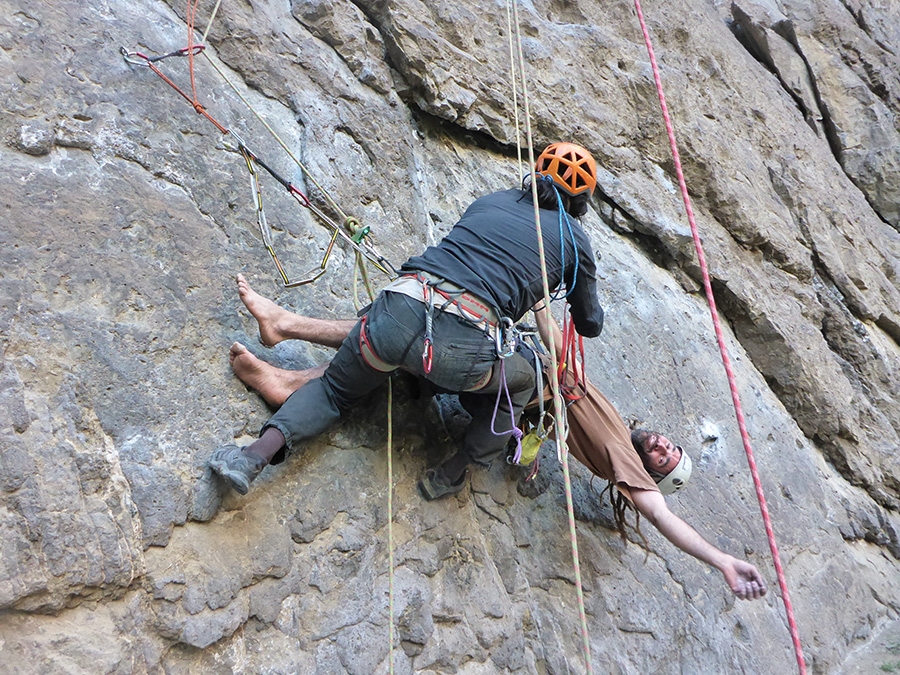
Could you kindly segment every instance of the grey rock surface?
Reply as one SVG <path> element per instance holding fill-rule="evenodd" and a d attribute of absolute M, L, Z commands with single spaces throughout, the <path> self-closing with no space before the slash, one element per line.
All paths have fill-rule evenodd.
<path fill-rule="evenodd" d="M 0 671 L 11 673 L 387 673 L 392 655 L 396 673 L 585 673 L 562 469 L 546 447 L 536 480 L 514 466 L 477 471 L 463 494 L 425 503 L 414 485 L 424 469 L 453 452 L 462 420 L 451 399 L 419 399 L 401 377 L 393 381 L 393 575 L 389 574 L 386 390 L 287 462 L 265 470 L 246 497 L 225 491 L 204 465 L 215 446 L 252 439 L 272 411 L 231 373 L 227 349 L 236 340 L 281 368 L 304 368 L 327 362 L 332 351 L 303 343 L 264 348 L 233 282 L 238 272 L 283 306 L 313 316 L 348 319 L 365 293 L 353 277 L 354 251 L 339 243 L 316 284 L 285 290 L 261 239 L 246 165 L 233 143 L 148 68 L 126 62 L 119 47 L 157 56 L 188 44 L 183 2 L 32 3 L 0 0 L 0 506 Z M 644 6 L 723 328 L 810 673 L 869 673 L 900 666 L 900 281 L 900 5 L 846 0 L 690 0 Z M 721 361 L 640 25 L 633 4 L 578 1 L 517 6 L 535 146 L 566 138 L 587 145 L 601 165 L 598 190 L 584 223 L 597 253 L 605 330 L 587 346 L 587 370 L 628 421 L 661 428 L 693 451 L 696 478 L 669 505 L 716 546 L 759 566 L 772 589 L 763 602 L 736 602 L 718 573 L 686 555 L 642 521 L 646 545 L 620 540 L 601 486 L 577 462 L 570 465 L 586 613 L 595 673 L 789 673 L 797 668 L 769 549 Z M 369 227 L 380 251 L 396 265 L 441 238 L 475 196 L 518 183 L 517 131 L 505 4 L 401 0 L 220 4 L 202 0 L 197 7 L 195 40 L 209 28 L 206 50 L 194 59 L 197 96 L 208 112 L 331 215 L 323 190 Z M 279 258 L 293 277 L 319 264 L 329 233 L 268 175 L 260 176 L 263 201 Z M 172 57 L 157 65 L 189 93 L 188 59 Z M 313 184 L 260 121 L 260 117 L 315 179 Z"/>

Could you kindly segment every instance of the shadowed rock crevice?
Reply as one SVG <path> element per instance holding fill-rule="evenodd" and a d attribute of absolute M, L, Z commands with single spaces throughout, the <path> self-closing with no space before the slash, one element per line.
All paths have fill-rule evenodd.
<path fill-rule="evenodd" d="M 736 37 L 752 56 L 777 77 L 783 89 L 795 102 L 797 107 L 812 130 L 819 135 L 824 115 L 814 95 L 815 89 L 815 81 L 796 42 L 793 25 L 785 20 L 774 22 L 770 28 L 758 23 L 738 4 L 732 4 L 733 21 L 730 26 Z"/>
<path fill-rule="evenodd" d="M 858 186 L 881 219 L 896 229 L 900 226 L 896 191 L 876 178 L 869 167 L 872 162 L 881 162 L 888 173 L 894 173 L 900 163 L 894 150 L 900 130 L 894 121 L 900 106 L 900 83 L 891 64 L 897 57 L 873 39 L 863 24 L 857 38 L 841 40 L 835 38 L 823 19 L 820 26 L 805 23 L 801 29 L 774 9 L 748 2 L 732 4 L 733 28 L 737 37 L 750 53 L 778 77 L 784 90 L 794 97 L 812 129 L 818 133 L 820 124 L 833 155 L 851 181 Z M 863 21 L 863 9 L 843 8 L 858 22 Z M 822 52 L 825 44 L 835 46 L 836 55 L 828 59 Z M 875 127 L 867 131 L 861 129 L 865 117 L 876 120 Z M 839 65 L 837 71 L 828 70 L 833 65 Z"/>
<path fill-rule="evenodd" d="M 848 505 L 849 525 L 841 528 L 841 533 L 845 540 L 850 541 L 863 540 L 888 550 L 895 559 L 900 559 L 900 534 L 897 527 L 883 511 L 877 507 L 864 510 L 853 508 Z"/>

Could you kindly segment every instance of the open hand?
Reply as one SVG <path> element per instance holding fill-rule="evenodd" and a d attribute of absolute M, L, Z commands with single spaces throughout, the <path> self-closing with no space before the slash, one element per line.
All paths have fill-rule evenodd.
<path fill-rule="evenodd" d="M 735 596 L 741 599 L 751 600 L 763 597 L 767 591 L 766 583 L 755 566 L 739 559 L 732 558 L 722 571 L 725 579 Z"/>

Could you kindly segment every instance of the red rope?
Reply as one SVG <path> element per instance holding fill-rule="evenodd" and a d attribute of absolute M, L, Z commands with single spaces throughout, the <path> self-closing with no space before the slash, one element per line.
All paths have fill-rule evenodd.
<path fill-rule="evenodd" d="M 713 294 L 707 266 L 682 169 L 673 127 L 665 100 L 660 76 L 649 35 L 640 5 L 640 0 L 635 0 L 635 6 L 648 52 L 680 188 L 689 221 L 702 274 L 705 292 L 708 302 L 723 363 L 727 374 L 736 415 L 760 507 L 784 603 L 800 674 L 806 675 L 806 667 L 788 589 L 778 551 L 764 494 L 751 447 L 734 376 L 724 339 Z"/>
<path fill-rule="evenodd" d="M 557 377 L 562 395 L 568 402 L 573 402 L 583 398 L 584 394 L 586 381 L 583 337 L 577 333 L 567 303 L 562 324 L 562 358 L 558 365 Z"/>
<path fill-rule="evenodd" d="M 202 115 L 209 121 L 223 134 L 228 134 L 228 129 L 221 124 L 206 111 L 206 109 L 195 99 L 192 100 L 177 84 L 162 72 L 149 58 L 142 54 L 138 53 L 132 55 L 141 58 L 147 62 L 147 66 L 157 75 L 193 106 L 196 112 Z"/>

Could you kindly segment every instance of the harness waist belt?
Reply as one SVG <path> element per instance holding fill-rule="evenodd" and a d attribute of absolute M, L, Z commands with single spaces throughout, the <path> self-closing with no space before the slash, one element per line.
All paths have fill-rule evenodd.
<path fill-rule="evenodd" d="M 383 290 L 404 294 L 421 302 L 428 302 L 424 287 L 426 283 L 433 289 L 434 293 L 444 298 L 443 302 L 435 301 L 434 306 L 441 311 L 454 314 L 479 327 L 487 328 L 489 333 L 493 335 L 499 322 L 498 314 L 487 302 L 452 283 L 423 272 L 400 276 Z"/>

